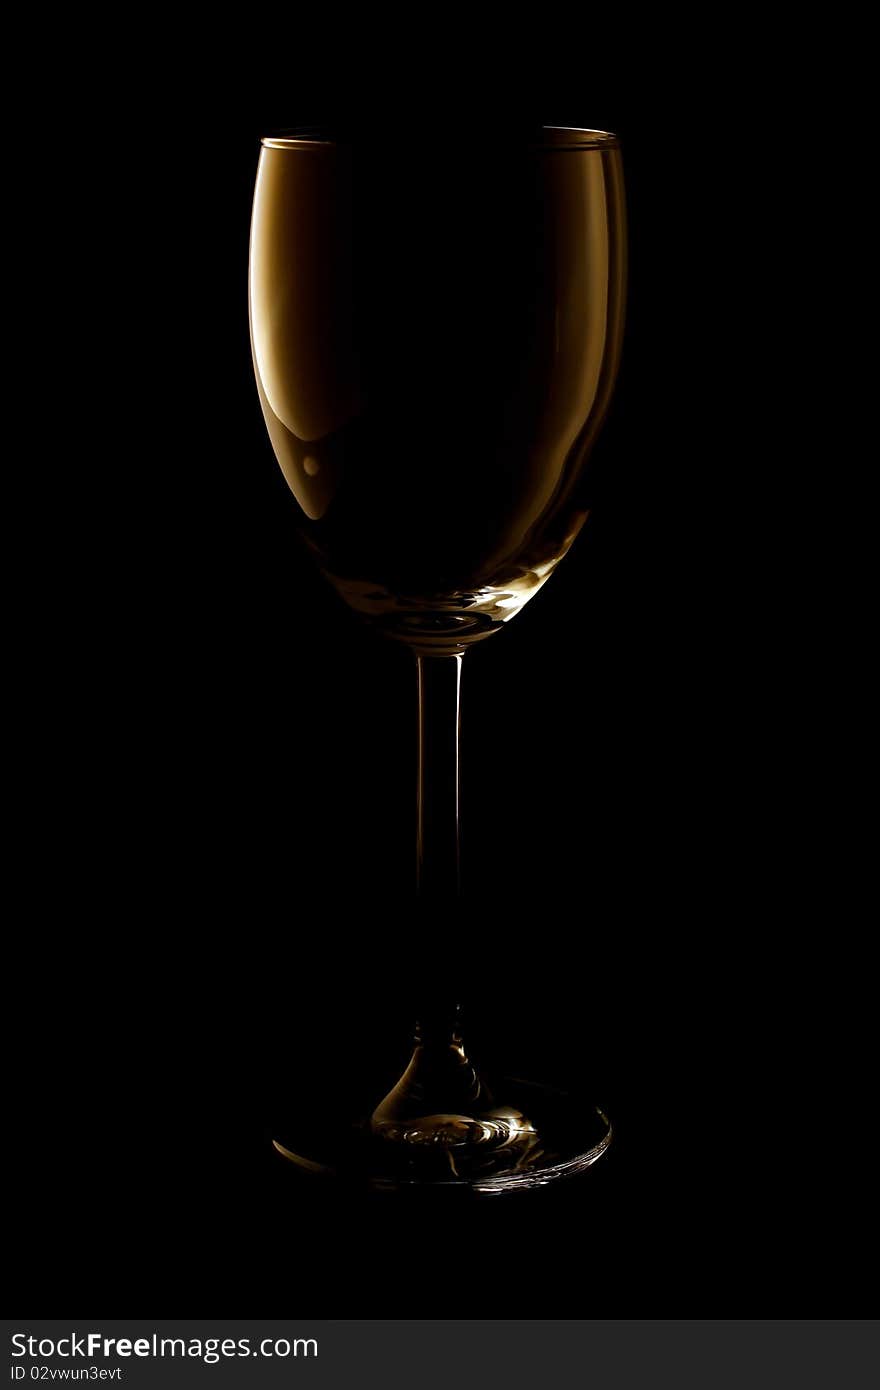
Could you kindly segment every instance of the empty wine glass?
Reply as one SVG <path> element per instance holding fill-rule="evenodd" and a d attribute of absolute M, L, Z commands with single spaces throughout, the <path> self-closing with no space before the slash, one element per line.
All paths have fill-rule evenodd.
<path fill-rule="evenodd" d="M 500 630 L 546 582 L 582 527 L 589 510 L 586 464 L 612 394 L 620 353 L 625 295 L 625 217 L 621 157 L 617 137 L 601 130 L 507 127 L 502 124 L 464 129 L 366 130 L 354 135 L 305 130 L 263 138 L 253 206 L 249 284 L 251 336 L 257 385 L 271 444 L 296 501 L 299 532 L 323 573 L 354 610 L 415 653 L 419 704 L 417 883 L 420 901 L 442 916 L 455 915 L 459 885 L 459 717 L 462 659 L 473 644 Z M 419 1001 L 415 1051 L 401 1080 L 360 1125 L 335 1110 L 277 1137 L 277 1150 L 309 1170 L 348 1175 L 376 1186 L 450 1183 L 486 1192 L 532 1186 L 591 1165 L 611 1140 L 609 1119 L 594 1104 L 518 1080 L 491 1087 L 472 1065 L 462 1042 L 455 992 L 446 994 L 440 967 Z"/>

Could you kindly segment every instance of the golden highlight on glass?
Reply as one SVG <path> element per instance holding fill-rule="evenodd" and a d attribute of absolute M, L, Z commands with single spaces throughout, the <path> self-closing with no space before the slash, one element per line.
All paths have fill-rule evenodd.
<path fill-rule="evenodd" d="M 508 153 L 492 138 L 470 150 L 370 145 L 365 153 L 340 142 L 266 141 L 260 157 L 251 236 L 250 296 L 253 352 L 261 403 L 276 456 L 301 510 L 302 531 L 322 568 L 347 601 L 391 633 L 428 650 L 461 648 L 511 618 L 551 574 L 584 522 L 588 501 L 580 487 L 582 469 L 608 404 L 620 351 L 624 292 L 623 191 L 619 149 L 612 137 L 594 132 L 545 131 L 542 144 Z"/>

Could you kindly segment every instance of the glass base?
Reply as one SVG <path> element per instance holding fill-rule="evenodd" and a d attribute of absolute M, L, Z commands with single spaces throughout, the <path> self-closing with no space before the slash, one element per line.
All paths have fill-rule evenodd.
<path fill-rule="evenodd" d="M 466 1190 L 486 1194 L 533 1189 L 586 1170 L 605 1152 L 613 1136 L 610 1121 L 600 1109 L 566 1093 L 520 1079 L 506 1078 L 491 1088 L 500 1101 L 478 1114 L 434 1114 L 413 1117 L 390 1128 L 386 1123 L 377 1131 L 376 1114 L 351 1121 L 336 1115 L 315 1116 L 278 1133 L 272 1145 L 284 1159 L 313 1174 L 373 1190 L 393 1190 L 413 1187 Z"/>

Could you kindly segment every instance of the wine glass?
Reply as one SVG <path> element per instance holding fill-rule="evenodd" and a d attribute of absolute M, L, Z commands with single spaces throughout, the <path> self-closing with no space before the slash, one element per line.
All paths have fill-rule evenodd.
<path fill-rule="evenodd" d="M 251 339 L 258 392 L 273 449 L 297 503 L 298 530 L 319 567 L 344 600 L 380 632 L 411 647 L 417 663 L 419 709 L 417 891 L 421 911 L 445 920 L 456 913 L 459 889 L 459 717 L 462 658 L 473 644 L 502 629 L 549 578 L 582 527 L 590 507 L 586 463 L 610 401 L 620 354 L 625 296 L 625 208 L 619 141 L 604 130 L 496 125 L 465 129 L 416 128 L 351 134 L 306 128 L 262 139 L 253 206 L 249 277 Z M 337 1105 L 275 1139 L 276 1150 L 308 1170 L 348 1176 L 376 1187 L 459 1186 L 482 1192 L 532 1187 L 591 1165 L 611 1141 L 611 1123 L 595 1104 L 520 1080 L 491 1085 L 471 1064 L 462 1040 L 455 981 L 437 964 L 420 1000 L 413 1058 L 395 1087 L 357 1124 Z"/>

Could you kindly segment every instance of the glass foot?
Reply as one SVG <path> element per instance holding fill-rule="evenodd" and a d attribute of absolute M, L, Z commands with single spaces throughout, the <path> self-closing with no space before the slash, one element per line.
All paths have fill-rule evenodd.
<path fill-rule="evenodd" d="M 383 1103 L 376 1111 L 353 1122 L 334 1116 L 317 1116 L 279 1133 L 273 1142 L 278 1153 L 303 1170 L 370 1189 L 390 1190 L 414 1187 L 458 1188 L 487 1194 L 536 1188 L 587 1169 L 606 1151 L 612 1136 L 611 1124 L 602 1110 L 566 1093 L 521 1079 L 507 1078 L 492 1086 L 491 1095 L 500 1099 L 485 1109 L 470 1107 L 419 1116 L 411 1105 L 404 1108 L 412 1113 L 394 1113 L 404 1107 Z"/>

